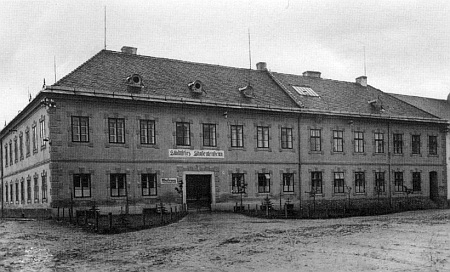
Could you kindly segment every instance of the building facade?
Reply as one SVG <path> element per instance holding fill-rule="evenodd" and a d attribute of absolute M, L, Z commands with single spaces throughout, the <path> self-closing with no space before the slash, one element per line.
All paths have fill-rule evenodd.
<path fill-rule="evenodd" d="M 352 83 L 323 79 L 318 72 L 307 72 L 301 76 L 270 72 L 264 63 L 258 63 L 257 70 L 251 70 L 141 56 L 129 48 L 123 48 L 122 52 L 102 51 L 52 86 L 45 86 L 35 99 L 1 131 L 2 157 L 2 212 L 7 213 L 55 212 L 58 207 L 88 208 L 95 205 L 102 211 L 138 213 L 161 202 L 167 205 L 230 211 L 238 202 L 255 207 L 268 196 L 276 206 L 291 203 L 300 207 L 314 199 L 325 201 L 341 201 L 351 197 L 363 204 L 381 198 L 387 200 L 404 197 L 407 192 L 420 199 L 447 198 L 445 134 L 446 122 L 367 85 L 365 76 Z"/>

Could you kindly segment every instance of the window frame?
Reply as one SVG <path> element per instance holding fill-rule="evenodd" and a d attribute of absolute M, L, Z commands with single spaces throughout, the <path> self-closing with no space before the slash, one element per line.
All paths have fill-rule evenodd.
<path fill-rule="evenodd" d="M 318 152 L 322 151 L 321 138 L 321 129 L 319 129 L 313 128 L 315 129 L 310 129 L 310 151 L 313 152 Z"/>
<path fill-rule="evenodd" d="M 394 171 L 394 191 L 398 193 L 400 192 L 404 192 L 404 177 L 403 172 L 399 171 Z"/>
<path fill-rule="evenodd" d="M 73 191 L 74 189 L 73 196 L 75 198 L 91 198 L 92 196 L 92 185 L 91 174 L 85 173 L 79 173 L 77 174 L 73 174 Z M 76 186 L 76 183 L 80 184 L 78 185 L 80 186 Z M 82 194 L 77 194 L 77 192 L 79 192 Z M 85 185 L 87 181 L 87 186 L 84 186 Z"/>
<path fill-rule="evenodd" d="M 258 193 L 262 193 L 265 194 L 270 193 L 270 180 L 271 178 L 270 173 L 258 173 Z M 269 176 L 269 178 L 266 177 Z"/>
<path fill-rule="evenodd" d="M 375 132 L 374 135 L 375 149 L 375 153 L 378 154 L 384 154 L 385 152 L 385 148 L 384 133 L 382 132 Z"/>
<path fill-rule="evenodd" d="M 112 144 L 125 144 L 126 140 L 125 139 L 125 118 L 108 118 L 108 133 L 109 143 Z"/>
<path fill-rule="evenodd" d="M 376 171 L 375 174 L 375 188 L 376 192 L 383 193 L 387 192 L 386 191 L 385 173 L 384 171 Z M 381 190 L 378 189 L 382 188 L 381 189 Z"/>
<path fill-rule="evenodd" d="M 420 155 L 421 153 L 421 143 L 420 134 L 412 134 L 411 137 L 411 154 L 416 155 Z"/>
<path fill-rule="evenodd" d="M 243 125 L 230 125 L 231 143 L 231 147 L 238 148 L 243 148 L 244 146 L 244 140 Z"/>
<path fill-rule="evenodd" d="M 257 148 L 268 148 L 270 147 L 269 142 L 269 137 L 270 139 L 269 132 L 269 126 L 257 126 Z"/>
<path fill-rule="evenodd" d="M 89 117 L 87 116 L 71 116 L 71 122 L 72 142 L 88 143 L 90 140 L 89 125 Z M 83 126 L 83 121 L 87 124 Z M 76 125 L 75 121 L 76 119 L 78 123 Z M 83 127 L 85 131 L 85 133 L 83 133 Z M 76 129 L 78 133 L 75 132 Z"/>
<path fill-rule="evenodd" d="M 333 152 L 336 153 L 342 153 L 343 151 L 343 130 L 334 130 L 332 131 L 333 135 Z"/>
<path fill-rule="evenodd" d="M 283 192 L 286 193 L 293 193 L 294 191 L 294 173 L 284 173 L 282 174 L 282 178 Z"/>
<path fill-rule="evenodd" d="M 311 193 L 315 194 L 323 194 L 323 175 L 322 171 L 312 171 L 311 174 Z"/>
<path fill-rule="evenodd" d="M 202 126 L 203 146 L 208 147 L 217 147 L 217 129 L 216 124 L 212 123 L 203 123 Z"/>
<path fill-rule="evenodd" d="M 422 184 L 421 176 L 421 172 L 413 172 L 412 175 L 412 188 L 413 192 L 421 192 L 422 190 L 421 182 Z"/>
<path fill-rule="evenodd" d="M 39 195 L 40 189 L 39 185 L 38 176 L 36 176 L 33 178 L 34 182 L 34 203 L 39 203 Z"/>
<path fill-rule="evenodd" d="M 142 173 L 141 176 L 141 195 L 146 197 L 153 196 L 157 196 L 157 174 L 155 173 Z M 149 185 L 153 185 L 153 189 L 151 186 Z M 145 193 L 145 189 L 147 190 Z"/>
<path fill-rule="evenodd" d="M 438 140 L 436 135 L 429 135 L 428 138 L 428 154 L 431 156 L 437 156 L 438 154 Z M 435 140 L 432 140 L 433 139 Z"/>
<path fill-rule="evenodd" d="M 140 144 L 143 145 L 155 145 L 156 143 L 156 124 L 155 120 L 145 119 L 140 119 L 139 122 L 139 128 Z"/>
<path fill-rule="evenodd" d="M 365 153 L 364 138 L 364 132 L 362 131 L 354 131 L 354 153 Z"/>
<path fill-rule="evenodd" d="M 176 140 L 176 145 L 179 146 L 191 146 L 191 136 L 190 123 L 188 122 L 176 122 L 176 136 L 175 134 Z"/>
<path fill-rule="evenodd" d="M 45 118 L 42 118 L 39 122 L 39 126 L 40 126 L 39 130 L 41 142 L 41 148 L 45 148 L 46 146 L 46 125 Z"/>
<path fill-rule="evenodd" d="M 245 187 L 246 189 L 245 178 L 245 174 L 243 173 L 232 173 L 231 189 L 231 193 L 234 194 L 245 194 L 246 192 Z"/>
<path fill-rule="evenodd" d="M 355 181 L 354 183 L 355 191 L 356 194 L 365 194 L 366 192 L 366 187 L 365 172 L 361 171 L 360 171 L 354 173 L 354 177 Z"/>
<path fill-rule="evenodd" d="M 403 134 L 399 133 L 394 133 L 393 136 L 393 153 L 396 154 L 403 154 Z"/>
<path fill-rule="evenodd" d="M 128 188 L 127 184 L 126 175 L 125 173 L 113 173 L 111 174 L 110 175 L 110 196 L 113 197 L 126 197 L 128 192 L 127 193 Z M 112 191 L 114 190 L 118 190 L 116 192 Z M 114 183 L 114 187 L 113 189 L 113 185 Z M 122 189 L 121 187 L 122 184 Z"/>
<path fill-rule="evenodd" d="M 293 149 L 293 129 L 289 127 L 281 127 L 281 148 L 284 149 Z"/>
<path fill-rule="evenodd" d="M 344 172 L 333 172 L 333 190 L 334 194 L 344 194 L 345 192 L 345 177 Z"/>

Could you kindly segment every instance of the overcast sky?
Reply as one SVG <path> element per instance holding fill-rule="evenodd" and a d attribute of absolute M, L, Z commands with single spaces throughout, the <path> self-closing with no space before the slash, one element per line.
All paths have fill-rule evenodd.
<path fill-rule="evenodd" d="M 48 86 L 55 82 L 54 61 L 56 65 L 56 78 L 60 79 L 104 48 L 104 10 L 106 5 L 107 20 L 106 49 L 118 51 L 125 45 L 139 48 L 137 54 L 237 67 L 249 67 L 248 29 L 251 36 L 251 59 L 254 70 L 256 62 L 265 61 L 271 71 L 296 74 L 309 70 L 321 71 L 324 78 L 346 81 L 354 81 L 356 77 L 364 75 L 365 62 L 368 84 L 387 92 L 446 99 L 450 91 L 450 0 L 419 1 L 299 0 L 262 1 L 252 0 L 226 0 L 98 1 L 10 1 L 0 0 L 0 93 L 0 129 L 28 104 L 29 92 L 34 97 L 42 88 L 44 77 Z"/>

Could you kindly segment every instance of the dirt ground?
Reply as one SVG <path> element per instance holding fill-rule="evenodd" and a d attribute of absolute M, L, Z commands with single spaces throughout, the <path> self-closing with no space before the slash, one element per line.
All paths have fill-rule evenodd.
<path fill-rule="evenodd" d="M 216 213 L 190 214 L 179 222 L 163 227 L 128 233 L 112 235 L 102 235 L 87 233 L 77 228 L 50 221 L 16 221 L 6 220 L 0 221 L 0 271 L 450 271 L 450 210 L 428 210 L 424 211 L 402 213 L 383 216 L 322 220 L 269 220 L 246 217 L 238 214 Z"/>

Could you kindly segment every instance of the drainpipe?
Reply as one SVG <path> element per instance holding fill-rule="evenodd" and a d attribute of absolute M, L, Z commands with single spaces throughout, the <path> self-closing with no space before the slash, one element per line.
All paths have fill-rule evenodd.
<path fill-rule="evenodd" d="M 5 217 L 4 216 L 4 182 L 3 175 L 4 177 L 3 166 L 3 139 L 1 139 L 0 142 L 0 162 L 1 180 L 1 186 L 0 190 L 1 194 L 1 218 Z"/>
<path fill-rule="evenodd" d="M 392 199 L 391 180 L 391 158 L 390 139 L 390 123 L 389 120 L 387 124 L 388 136 L 387 138 L 388 142 L 387 146 L 388 150 L 388 184 L 389 196 L 388 194 L 389 199 L 389 203 L 391 208 L 392 208 Z"/>
<path fill-rule="evenodd" d="M 298 137 L 297 135 L 298 141 L 298 171 L 299 189 L 299 205 L 300 211 L 301 213 L 302 205 L 302 187 L 301 180 L 302 182 L 301 176 L 302 172 L 301 171 L 301 154 L 300 149 L 301 151 L 300 136 L 301 131 L 300 126 L 300 122 L 301 116 L 299 115 L 297 119 L 298 123 L 297 125 L 298 127 Z"/>

